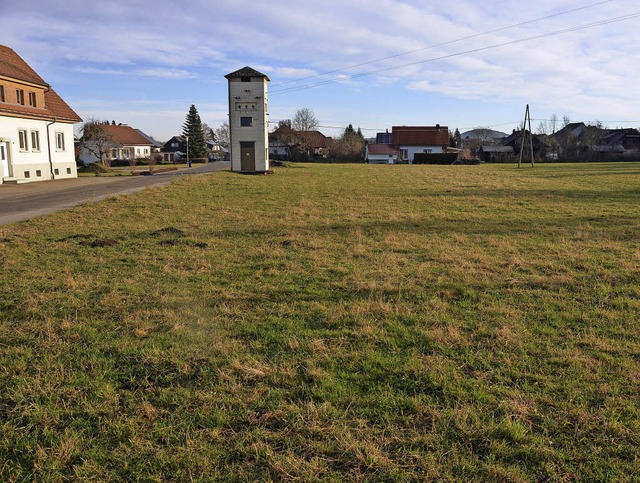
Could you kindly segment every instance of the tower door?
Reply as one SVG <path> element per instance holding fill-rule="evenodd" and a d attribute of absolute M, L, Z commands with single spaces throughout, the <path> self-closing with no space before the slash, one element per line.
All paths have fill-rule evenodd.
<path fill-rule="evenodd" d="M 256 171 L 256 163 L 255 146 L 255 142 L 240 142 L 241 160 L 241 171 L 245 172 L 245 171 L 249 172 Z"/>

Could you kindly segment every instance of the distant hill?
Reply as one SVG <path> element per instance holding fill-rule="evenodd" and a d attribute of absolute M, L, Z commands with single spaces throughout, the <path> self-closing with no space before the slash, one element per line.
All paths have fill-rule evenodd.
<path fill-rule="evenodd" d="M 485 140 L 490 138 L 499 139 L 508 137 L 508 134 L 498 131 L 489 129 L 479 128 L 475 129 L 461 133 L 461 140 L 472 139 L 481 139 Z"/>

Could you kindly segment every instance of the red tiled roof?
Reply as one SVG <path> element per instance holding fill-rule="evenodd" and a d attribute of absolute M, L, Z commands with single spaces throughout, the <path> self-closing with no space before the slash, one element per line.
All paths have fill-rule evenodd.
<path fill-rule="evenodd" d="M 380 144 L 372 143 L 367 146 L 368 153 L 374 155 L 399 155 L 399 149 L 391 145 L 387 144 Z"/>
<path fill-rule="evenodd" d="M 45 97 L 45 108 L 36 108 L 8 103 L 0 103 L 0 112 L 18 117 L 28 117 L 61 121 L 66 122 L 81 122 L 82 120 L 60 97 L 16 52 L 5 46 L 0 45 L 0 75 L 9 78 L 38 85 L 43 88 Z"/>
<path fill-rule="evenodd" d="M 62 120 L 74 122 L 81 122 L 82 120 L 73 110 L 52 88 L 45 92 L 45 103 L 48 110 L 52 112 L 54 117 L 57 120 Z"/>
<path fill-rule="evenodd" d="M 399 146 L 448 146 L 450 142 L 448 130 L 448 126 L 393 126 L 392 131 L 393 144 Z"/>
<path fill-rule="evenodd" d="M 102 125 L 101 128 L 111 136 L 114 140 L 122 145 L 126 145 L 130 146 L 141 145 L 150 146 L 152 143 L 138 132 L 137 130 L 129 126 L 123 125 Z"/>
<path fill-rule="evenodd" d="M 304 136 L 307 142 L 311 147 L 318 148 L 327 148 L 327 138 L 321 132 L 317 131 L 297 131 L 299 136 Z"/>
<path fill-rule="evenodd" d="M 5 46 L 0 45 L 0 75 L 36 84 L 46 87 L 49 85 L 14 51 Z"/>

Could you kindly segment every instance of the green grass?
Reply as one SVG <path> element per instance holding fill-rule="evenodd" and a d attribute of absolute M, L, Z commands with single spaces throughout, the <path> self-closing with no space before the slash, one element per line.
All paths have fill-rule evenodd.
<path fill-rule="evenodd" d="M 277 169 L 272 176 L 242 176 L 229 173 L 183 178 L 173 184 L 0 228 L 0 481 L 423 481 L 638 481 L 640 464 L 640 163 L 547 165 L 517 169 L 513 166 L 447 166 L 298 165 Z"/>

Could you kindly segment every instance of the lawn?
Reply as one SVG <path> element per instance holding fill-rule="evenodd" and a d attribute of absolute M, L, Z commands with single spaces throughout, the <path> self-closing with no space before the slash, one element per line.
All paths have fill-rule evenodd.
<path fill-rule="evenodd" d="M 172 184 L 0 228 L 0 481 L 9 481 L 556 481 L 639 481 L 640 471 L 640 163 L 609 164 L 444 166 L 294 165 L 276 169 L 272 176 L 244 176 L 228 173 L 184 177 Z"/>

